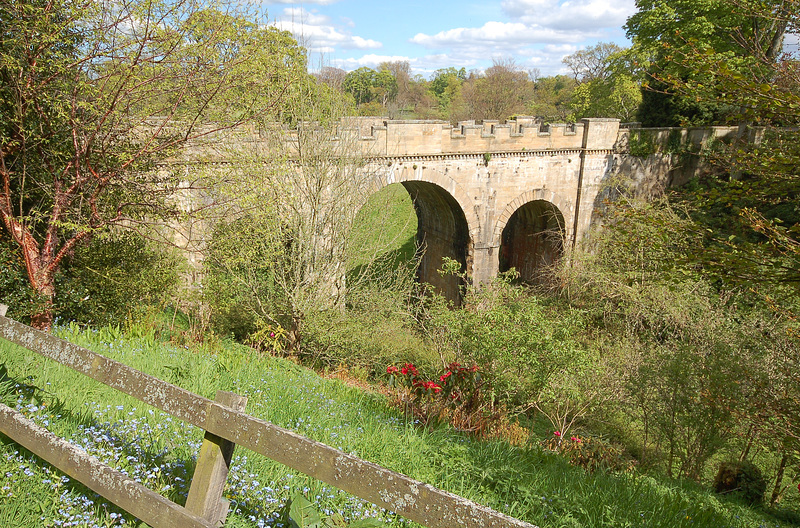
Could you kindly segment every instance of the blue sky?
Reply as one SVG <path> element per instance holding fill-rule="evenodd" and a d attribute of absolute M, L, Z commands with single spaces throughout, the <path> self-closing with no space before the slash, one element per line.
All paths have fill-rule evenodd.
<path fill-rule="evenodd" d="M 414 73 L 427 77 L 437 69 L 450 66 L 482 70 L 492 65 L 492 61 L 513 59 L 523 70 L 537 68 L 542 76 L 565 72 L 561 59 L 577 50 L 603 41 L 628 46 L 622 26 L 635 9 L 634 0 L 499 0 L 495 1 L 415 0 L 397 1 L 367 0 L 312 0 L 301 2 L 286 0 L 265 0 L 264 4 L 275 25 L 290 31 L 309 48 L 311 68 L 316 70 L 320 64 L 352 70 L 362 66 L 375 67 L 384 60 L 408 60 Z"/>

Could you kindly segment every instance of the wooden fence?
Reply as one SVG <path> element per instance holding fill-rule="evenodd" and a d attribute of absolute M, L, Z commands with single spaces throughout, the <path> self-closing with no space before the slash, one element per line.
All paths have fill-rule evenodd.
<path fill-rule="evenodd" d="M 430 528 L 480 527 L 485 528 L 536 528 L 529 524 L 307 438 L 245 413 L 246 397 L 220 391 L 214 401 L 197 395 L 98 354 L 7 318 L 0 314 L 0 337 L 53 360 L 204 430 L 205 434 L 185 507 L 176 504 L 101 462 L 31 421 L 15 410 L 0 404 L 0 432 L 128 512 L 155 528 L 168 527 L 207 528 L 223 526 L 228 512 L 228 503 L 222 497 L 233 450 L 237 444 Z"/>

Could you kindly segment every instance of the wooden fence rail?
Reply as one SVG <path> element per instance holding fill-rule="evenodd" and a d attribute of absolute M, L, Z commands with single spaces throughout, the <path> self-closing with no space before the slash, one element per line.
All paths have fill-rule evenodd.
<path fill-rule="evenodd" d="M 0 337 L 57 362 L 204 430 L 205 436 L 185 507 L 179 506 L 112 469 L 30 421 L 15 410 L 3 406 L 0 410 L 0 431 L 7 436 L 153 527 L 220 527 L 224 522 L 228 508 L 222 494 L 234 445 L 242 446 L 430 528 L 478 527 L 483 528 L 536 528 L 532 525 L 297 434 L 243 412 L 246 399 L 232 393 L 218 392 L 216 400 L 204 398 L 86 349 L 34 329 L 0 315 Z"/>

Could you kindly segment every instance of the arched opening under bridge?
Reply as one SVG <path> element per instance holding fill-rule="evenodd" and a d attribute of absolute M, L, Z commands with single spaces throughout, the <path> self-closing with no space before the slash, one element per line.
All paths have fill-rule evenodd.
<path fill-rule="evenodd" d="M 545 200 L 535 200 L 526 203 L 513 213 L 502 232 L 499 260 L 499 272 L 506 272 L 513 268 L 518 272 L 521 280 L 528 283 L 542 283 L 546 277 L 546 271 L 562 257 L 564 249 L 565 221 L 563 215 L 555 205 Z"/>

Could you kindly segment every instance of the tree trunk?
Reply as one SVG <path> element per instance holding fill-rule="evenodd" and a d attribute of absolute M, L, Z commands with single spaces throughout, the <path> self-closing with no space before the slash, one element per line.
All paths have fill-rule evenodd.
<path fill-rule="evenodd" d="M 772 493 L 770 499 L 769 506 L 772 507 L 777 503 L 780 497 L 781 493 L 781 487 L 784 474 L 785 470 L 788 460 L 788 456 L 787 452 L 784 452 L 778 468 Z"/>
<path fill-rule="evenodd" d="M 55 290 L 54 277 L 50 276 L 38 282 L 34 286 L 35 290 L 38 295 L 36 310 L 31 316 L 31 326 L 42 331 L 51 331 L 54 319 L 54 306 Z"/>
<path fill-rule="evenodd" d="M 747 442 L 739 458 L 739 462 L 744 462 L 747 458 L 757 434 L 754 424 L 751 424 L 747 436 Z"/>
<path fill-rule="evenodd" d="M 54 318 L 53 312 L 55 295 L 55 272 L 58 266 L 54 258 L 54 244 L 48 242 L 42 246 L 36 242 L 30 232 L 20 226 L 19 231 L 22 235 L 17 237 L 23 255 L 29 282 L 32 288 L 37 295 L 35 310 L 31 316 L 31 324 L 34 328 L 44 331 L 51 330 Z"/>
<path fill-rule="evenodd" d="M 300 352 L 301 342 L 301 335 L 302 317 L 298 315 L 292 315 L 291 325 L 287 333 L 287 352 L 290 354 L 296 354 Z"/>

